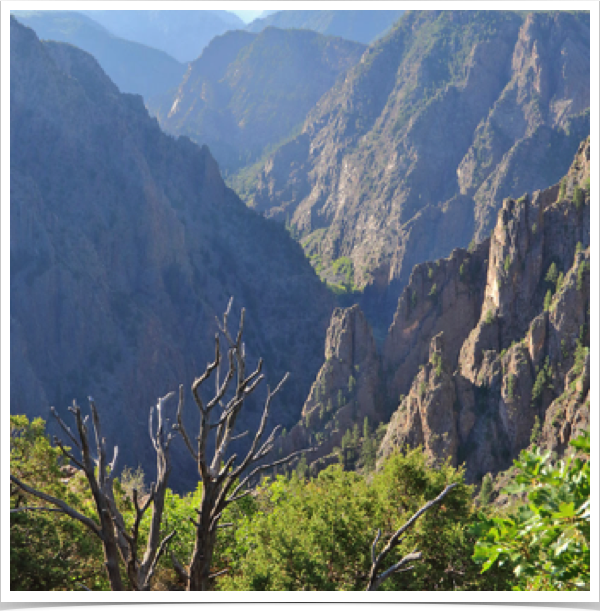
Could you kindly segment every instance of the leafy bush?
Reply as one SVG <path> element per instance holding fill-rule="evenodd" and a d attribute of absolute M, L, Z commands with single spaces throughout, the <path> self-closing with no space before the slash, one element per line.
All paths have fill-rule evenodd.
<path fill-rule="evenodd" d="M 517 502 L 517 509 L 508 515 L 481 520 L 472 531 L 479 537 L 473 558 L 477 562 L 483 564 L 482 572 L 509 562 L 514 566 L 514 574 L 517 580 L 512 590 L 588 590 L 590 586 L 590 462 L 590 436 L 588 431 L 570 444 L 584 456 L 569 457 L 553 465 L 550 452 L 543 452 L 536 448 L 530 451 L 523 451 L 515 464 L 517 472 L 512 481 L 503 491 L 514 499 L 526 496 L 526 502 Z"/>
<path fill-rule="evenodd" d="M 555 286 L 558 279 L 558 272 L 557 267 L 555 262 L 552 262 L 552 263 L 549 268 L 545 277 L 546 282 L 547 282 Z"/>
<path fill-rule="evenodd" d="M 25 507 L 45 507 L 44 502 L 24 496 L 16 486 L 11 485 L 10 508 L 16 512 L 10 514 L 10 574 L 11 590 L 41 591 L 60 590 L 75 590 L 83 586 L 92 589 L 108 589 L 108 582 L 102 569 L 103 555 L 99 540 L 80 523 L 57 512 L 40 510 L 19 511 Z M 10 430 L 11 474 L 44 492 L 66 501 L 77 510 L 91 517 L 93 512 L 91 499 L 87 497 L 87 488 L 80 485 L 79 476 L 75 475 L 68 480 L 61 471 L 61 453 L 59 449 L 52 447 L 46 434 L 45 423 L 40 417 L 31 422 L 24 416 L 10 416 Z"/>
<path fill-rule="evenodd" d="M 478 566 L 470 560 L 476 539 L 466 531 L 474 515 L 471 487 L 464 484 L 462 470 L 455 470 L 447 463 L 433 467 L 428 466 L 421 448 L 404 453 L 392 455 L 381 470 L 367 478 L 352 472 L 344 472 L 340 466 L 331 466 L 309 481 L 279 477 L 262 485 L 255 494 L 256 510 L 238 522 L 228 575 L 215 582 L 219 590 L 364 590 L 371 562 L 370 554 L 371 546 L 377 528 L 381 528 L 385 537 L 394 531 L 426 501 L 435 498 L 447 484 L 457 482 L 458 486 L 445 498 L 442 504 L 424 515 L 389 558 L 390 565 L 404 554 L 417 549 L 423 551 L 423 559 L 416 563 L 412 571 L 395 575 L 382 585 L 381 590 L 450 590 L 507 588 L 508 569 L 493 569 L 494 574 L 480 575 Z"/>
<path fill-rule="evenodd" d="M 542 396 L 542 394 L 545 388 L 552 388 L 552 369 L 549 358 L 547 356 L 544 364 L 540 369 L 537 374 L 532 391 L 531 405 L 535 407 L 539 406 Z"/>

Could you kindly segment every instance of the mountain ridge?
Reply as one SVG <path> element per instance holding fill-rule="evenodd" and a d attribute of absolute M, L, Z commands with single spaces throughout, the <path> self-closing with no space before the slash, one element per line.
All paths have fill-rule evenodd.
<path fill-rule="evenodd" d="M 559 179 L 567 170 L 580 141 L 589 134 L 589 81 L 585 76 L 589 60 L 589 15 L 556 13 L 472 12 L 407 12 L 388 35 L 367 49 L 360 62 L 318 102 L 305 122 L 302 133 L 273 153 L 259 172 L 246 200 L 254 209 L 291 226 L 325 281 L 343 283 L 346 268 L 351 267 L 351 286 L 364 290 L 364 309 L 387 311 L 381 327 L 388 326 L 399 294 L 416 263 L 447 255 L 457 245 L 466 246 L 473 239 L 482 241 L 503 198 L 518 192 L 533 191 Z M 525 158 L 536 171 L 518 172 Z M 577 69 L 554 69 L 568 63 Z M 532 47 L 540 48 L 540 55 L 532 54 Z"/>
<path fill-rule="evenodd" d="M 274 420 L 289 426 L 299 415 L 303 397 L 319 364 L 319 336 L 323 337 L 333 300 L 285 229 L 252 213 L 224 183 L 208 148 L 166 135 L 149 116 L 139 95 L 121 94 L 92 56 L 67 44 L 39 42 L 33 30 L 11 22 L 11 412 L 44 417 L 52 404 L 61 410 L 75 397 L 79 402 L 92 395 L 102 411 L 105 435 L 120 447 L 120 466 L 140 464 L 152 474 L 153 454 L 147 435 L 147 408 L 167 392 L 189 384 L 214 356 L 215 321 L 234 295 L 233 320 L 245 305 L 249 366 L 263 355 L 267 379 L 273 384 L 289 370 L 293 374 L 282 391 Z M 191 481 L 184 470 L 173 475 L 173 488 L 186 490 Z M 243 424 L 252 426 L 260 397 L 249 405 Z M 172 450 L 185 461 L 183 445 L 176 442 Z M 300 320 L 312 330 L 309 335 L 297 324 Z"/>
<path fill-rule="evenodd" d="M 167 54 L 152 47 L 120 38 L 112 34 L 100 24 L 80 13 L 73 11 L 11 11 L 19 22 L 35 31 L 40 39 L 52 40 L 69 43 L 93 55 L 105 71 L 122 92 L 139 94 L 148 99 L 170 90 L 178 85 L 185 72 L 185 66 Z"/>
<path fill-rule="evenodd" d="M 158 107 L 151 106 L 151 111 L 158 117 L 162 127 L 170 133 L 187 136 L 200 144 L 208 144 L 224 171 L 231 173 L 255 161 L 270 147 L 289 137 L 299 127 L 314 104 L 333 84 L 338 76 L 358 60 L 364 49 L 362 45 L 308 31 L 293 30 L 287 31 L 270 27 L 258 34 L 242 31 L 231 31 L 213 39 L 198 59 L 191 64 L 175 95 Z"/>
<path fill-rule="evenodd" d="M 478 483 L 485 474 L 505 471 L 522 450 L 533 442 L 556 451 L 565 451 L 570 440 L 589 426 L 590 410 L 589 330 L 590 318 L 590 138 L 582 142 L 566 176 L 558 184 L 518 199 L 504 199 L 492 236 L 469 250 L 456 248 L 449 257 L 416 265 L 399 300 L 393 322 L 381 350 L 376 349 L 370 327 L 358 305 L 333 311 L 325 345 L 325 360 L 311 388 L 300 419 L 281 442 L 282 451 L 291 451 L 312 442 L 317 448 L 308 461 L 312 474 L 337 461 L 355 468 L 360 463 L 356 445 L 360 432 L 356 429 L 353 452 L 348 449 L 352 429 L 367 419 L 373 425 L 386 424 L 377 453 L 378 464 L 395 451 L 421 445 L 432 463 L 448 460 L 455 466 L 465 463 L 467 481 Z"/>

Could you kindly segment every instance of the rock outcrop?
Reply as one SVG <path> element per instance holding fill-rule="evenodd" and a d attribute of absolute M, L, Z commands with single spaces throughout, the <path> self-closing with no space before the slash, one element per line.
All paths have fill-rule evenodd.
<path fill-rule="evenodd" d="M 451 350 L 440 350 L 439 336 L 433 337 L 428 363 L 423 362 L 422 349 L 414 349 L 410 326 L 399 324 L 410 297 L 410 285 L 405 290 L 383 354 L 392 363 L 401 363 L 398 371 L 411 372 L 405 363 L 421 359 L 421 369 L 407 389 L 405 373 L 389 378 L 392 392 L 407 392 L 389 425 L 379 453 L 381 459 L 397 447 L 423 445 L 434 459 L 451 457 L 455 464 L 466 462 L 468 479 L 475 481 L 486 473 L 504 470 L 520 450 L 528 446 L 537 425 L 536 440 L 555 450 L 564 451 L 572 434 L 589 424 L 589 203 L 589 139 L 580 146 L 570 171 L 560 184 L 517 200 L 505 200 L 489 243 L 486 280 L 480 291 L 480 312 L 473 320 L 473 308 L 464 307 L 464 316 L 454 312 L 465 340 L 460 347 L 453 341 Z M 426 323 L 431 314 L 425 309 L 413 324 L 415 329 Z M 445 331 L 443 309 L 430 327 Z M 456 322 L 446 315 L 447 328 L 455 330 Z M 470 323 L 472 330 L 464 333 Z"/>
<path fill-rule="evenodd" d="M 336 264 L 343 256 L 351 261 L 354 285 L 365 290 L 365 301 L 377 299 L 385 326 L 389 325 L 399 295 L 416 264 L 447 256 L 454 248 L 487 238 L 503 199 L 517 193 L 532 192 L 557 182 L 567 171 L 578 146 L 589 133 L 589 14 L 560 12 L 520 13 L 508 11 L 408 11 L 389 34 L 369 47 L 358 64 L 321 99 L 307 119 L 299 136 L 273 153 L 260 172 L 256 187 L 249 194 L 248 203 L 268 216 L 291 224 L 324 279 L 342 283 L 344 274 Z"/>
<path fill-rule="evenodd" d="M 164 52 L 114 35 L 92 19 L 76 11 L 47 11 L 11 11 L 20 23 L 33 29 L 40 39 L 68 43 L 76 46 L 94 56 L 104 71 L 123 93 L 130 93 L 142 95 L 146 101 L 178 86 L 185 73 L 186 66 Z"/>
<path fill-rule="evenodd" d="M 372 424 L 380 422 L 384 419 L 380 363 L 372 333 L 364 315 L 358 306 L 345 309 L 337 309 L 333 312 L 325 343 L 325 361 L 316 377 L 302 411 L 302 418 L 281 441 L 282 451 L 289 452 L 313 446 L 316 450 L 306 457 L 310 463 L 318 463 L 321 467 L 332 461 L 337 461 L 337 456 L 331 456 L 334 449 L 340 447 L 343 435 L 357 423 L 362 423 L 366 416 Z"/>

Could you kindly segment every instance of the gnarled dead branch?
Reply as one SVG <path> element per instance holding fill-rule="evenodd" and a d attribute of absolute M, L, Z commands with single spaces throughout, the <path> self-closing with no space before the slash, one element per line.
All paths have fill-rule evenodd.
<path fill-rule="evenodd" d="M 421 559 L 422 555 L 420 551 L 414 551 L 406 555 L 399 561 L 379 575 L 377 575 L 382 563 L 392 549 L 401 543 L 404 538 L 403 536 L 416 522 L 424 513 L 443 499 L 457 484 L 450 484 L 434 499 L 427 503 L 421 508 L 400 528 L 393 534 L 384 548 L 379 555 L 376 555 L 376 548 L 381 536 L 381 530 L 379 529 L 372 544 L 371 551 L 372 566 L 370 571 L 368 584 L 366 590 L 369 591 L 375 591 L 388 577 L 397 572 L 401 572 L 410 570 L 414 568 L 413 566 L 404 566 L 413 561 Z"/>
<path fill-rule="evenodd" d="M 197 466 L 199 478 L 202 482 L 202 498 L 197 513 L 195 545 L 188 572 L 177 562 L 176 568 L 178 575 L 185 580 L 188 590 L 206 590 L 210 588 L 210 580 L 224 572 L 211 573 L 211 566 L 219 521 L 225 508 L 249 493 L 248 487 L 253 477 L 260 472 L 288 462 L 298 454 L 309 450 L 294 453 L 282 459 L 269 463 L 262 462 L 272 449 L 279 427 L 275 427 L 269 435 L 264 439 L 272 402 L 287 378 L 287 373 L 273 390 L 268 389 L 259 426 L 245 456 L 238 460 L 237 454 L 229 456 L 228 451 L 231 442 L 249 433 L 235 434 L 235 425 L 247 397 L 252 394 L 263 379 L 261 358 L 253 372 L 247 374 L 245 347 L 242 341 L 245 312 L 242 308 L 238 331 L 234 338 L 229 332 L 227 323 L 231 310 L 231 299 L 222 320 L 217 320 L 220 333 L 215 336 L 215 359 L 192 384 L 192 395 L 198 408 L 200 418 L 199 431 L 193 444 L 191 435 L 186 430 L 182 418 L 183 401 L 180 395 L 176 429 L 180 431 L 185 444 Z M 215 389 L 212 398 L 204 402 L 199 391 L 214 376 Z M 221 337 L 226 342 L 227 350 L 225 359 L 221 351 Z M 208 448 L 214 446 L 214 450 L 210 456 Z"/>
<path fill-rule="evenodd" d="M 87 480 L 95 503 L 98 522 L 82 514 L 62 500 L 35 489 L 11 475 L 11 481 L 26 493 L 46 502 L 53 506 L 52 510 L 63 513 L 79 521 L 92 531 L 102 541 L 104 552 L 104 564 L 112 590 L 123 590 L 119 563 L 124 562 L 131 588 L 135 590 L 147 590 L 159 559 L 175 531 L 161 540 L 160 529 L 168 478 L 171 469 L 169 457 L 169 446 L 173 437 L 173 433 L 164 433 L 167 426 L 163 413 L 165 403 L 175 393 L 171 393 L 157 401 L 157 428 L 153 428 L 153 407 L 150 416 L 150 434 L 157 457 L 157 482 L 153 487 L 151 495 L 140 508 L 136 490 L 132 493 L 136 516 L 132 532 L 127 531 L 123 517 L 116 504 L 114 496 L 114 473 L 119 448 L 114 448 L 112 461 L 107 463 L 106 441 L 102 436 L 99 416 L 93 399 L 89 397 L 94 445 L 94 451 L 89 439 L 88 421 L 90 416 L 83 418 L 80 408 L 75 401 L 69 410 L 74 416 L 77 430 L 74 434 L 52 407 L 51 412 L 71 442 L 80 451 L 77 457 L 56 437 L 55 442 L 67 459 L 82 470 Z M 138 559 L 139 528 L 142 518 L 152 502 L 153 507 L 151 525 L 143 560 Z M 47 510 L 51 508 L 36 507 L 26 509 Z"/>

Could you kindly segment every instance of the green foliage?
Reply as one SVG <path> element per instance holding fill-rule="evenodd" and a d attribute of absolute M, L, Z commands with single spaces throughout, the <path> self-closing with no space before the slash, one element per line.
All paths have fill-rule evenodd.
<path fill-rule="evenodd" d="M 576 377 L 582 373 L 586 358 L 589 353 L 589 347 L 585 346 L 583 339 L 580 334 L 576 344 L 574 364 L 572 370 L 573 375 Z"/>
<path fill-rule="evenodd" d="M 432 279 L 433 277 L 434 270 L 433 267 L 428 267 L 428 274 L 427 272 L 428 279 Z"/>
<path fill-rule="evenodd" d="M 577 276 L 576 287 L 578 291 L 582 291 L 586 282 L 589 284 L 590 265 L 588 261 L 584 261 L 578 268 Z"/>
<path fill-rule="evenodd" d="M 436 301 L 437 299 L 437 285 L 434 283 L 432 286 L 428 295 L 433 301 Z"/>
<path fill-rule="evenodd" d="M 376 461 L 376 455 L 377 449 L 376 440 L 371 436 L 368 418 L 367 416 L 364 420 L 360 457 L 362 465 L 365 471 L 369 472 L 374 470 Z"/>
<path fill-rule="evenodd" d="M 333 272 L 336 276 L 343 276 L 344 279 L 342 285 L 351 291 L 354 290 L 354 269 L 352 261 L 349 257 L 341 257 L 335 260 L 334 260 L 331 267 Z"/>
<path fill-rule="evenodd" d="M 463 483 L 463 471 L 454 469 L 447 463 L 434 468 L 428 467 L 423 452 L 418 449 L 391 456 L 382 469 L 366 478 L 354 472 L 345 472 L 338 466 L 329 467 L 312 480 L 306 482 L 294 477 L 287 479 L 280 477 L 261 486 L 254 497 L 257 510 L 238 520 L 235 532 L 235 550 L 228 574 L 215 583 L 219 590 L 364 590 L 371 562 L 370 551 L 375 531 L 381 527 L 385 539 L 406 521 L 419 507 L 439 494 L 446 484 L 454 482 L 459 484 L 440 505 L 427 512 L 407 535 L 384 568 L 408 552 L 417 549 L 423 552 L 423 559 L 416 563 L 413 571 L 397 574 L 383 584 L 382 590 L 433 590 L 496 589 L 506 587 L 507 569 L 496 570 L 494 575 L 479 575 L 478 567 L 470 560 L 476 539 L 469 535 L 466 528 L 474 516 L 471 488 Z"/>
<path fill-rule="evenodd" d="M 492 311 L 491 309 L 486 312 L 486 316 L 484 322 L 487 325 L 491 325 L 495 320 L 495 316 L 493 310 Z"/>
<path fill-rule="evenodd" d="M 10 568 L 11 590 L 41 591 L 58 590 L 75 590 L 80 588 L 80 584 L 95 590 L 109 589 L 103 568 L 103 553 L 99 539 L 93 535 L 79 522 L 57 512 L 39 510 L 10 513 Z M 76 475 L 65 481 L 60 469 L 62 459 L 60 450 L 51 446 L 45 430 L 45 422 L 39 418 L 31 422 L 24 416 L 10 416 L 10 430 L 11 474 L 39 490 L 63 500 L 82 513 L 95 518 L 93 504 L 81 475 Z M 11 484 L 10 509 L 29 507 L 52 507 L 37 499 L 26 495 Z"/>
<path fill-rule="evenodd" d="M 530 438 L 530 444 L 534 445 L 538 444 L 541 434 L 541 423 L 539 418 L 536 414 Z"/>
<path fill-rule="evenodd" d="M 561 290 L 564 282 L 564 276 L 563 272 L 560 272 L 557 279 L 556 284 L 556 291 L 558 294 Z"/>
<path fill-rule="evenodd" d="M 510 400 L 514 399 L 515 382 L 516 377 L 512 374 L 509 374 L 507 380 L 507 396 Z"/>
<path fill-rule="evenodd" d="M 517 506 L 509 515 L 481 520 L 472 531 L 479 537 L 473 559 L 483 565 L 482 572 L 507 563 L 512 564 L 517 581 L 512 590 L 588 590 L 590 585 L 590 465 L 589 461 L 590 439 L 589 431 L 570 443 L 583 456 L 569 457 L 553 465 L 550 452 L 543 452 L 536 448 L 530 451 L 523 451 L 515 463 L 516 473 L 512 481 L 503 491 L 514 499 Z"/>
<path fill-rule="evenodd" d="M 416 308 L 418 301 L 418 299 L 416 291 L 412 291 L 411 296 L 411 308 L 414 309 Z"/>
<path fill-rule="evenodd" d="M 549 311 L 551 306 L 552 300 L 552 292 L 549 288 L 545 295 L 544 302 L 544 311 Z"/>
<path fill-rule="evenodd" d="M 511 262 L 511 260 L 510 255 L 507 254 L 505 258 L 503 266 L 505 274 L 506 272 L 507 274 L 510 268 Z"/>
<path fill-rule="evenodd" d="M 585 192 L 580 186 L 575 186 L 573 193 L 573 201 L 578 211 L 581 209 L 585 201 Z"/>
<path fill-rule="evenodd" d="M 545 281 L 555 286 L 557 282 L 558 278 L 558 272 L 557 267 L 555 262 L 552 262 L 552 263 L 549 268 L 545 277 Z"/>
<path fill-rule="evenodd" d="M 545 388 L 553 388 L 552 383 L 552 369 L 549 357 L 546 357 L 544 364 L 539 370 L 536 377 L 532 391 L 531 405 L 535 407 L 539 406 L 541 402 L 543 392 Z"/>
<path fill-rule="evenodd" d="M 351 396 L 354 393 L 356 389 L 356 379 L 351 374 L 348 381 L 348 390 Z"/>
<path fill-rule="evenodd" d="M 484 477 L 482 481 L 481 488 L 478 497 L 478 502 L 480 506 L 485 506 L 489 504 L 491 500 L 491 496 L 493 492 L 493 476 L 488 472 Z"/>
<path fill-rule="evenodd" d="M 558 196 L 558 201 L 563 201 L 566 195 L 566 177 L 560 181 L 559 193 Z"/>
<path fill-rule="evenodd" d="M 435 370 L 435 372 L 438 377 L 441 375 L 442 371 L 442 359 L 440 354 L 438 353 L 433 353 L 432 358 L 432 364 Z"/>
<path fill-rule="evenodd" d="M 140 465 L 138 467 L 135 471 L 128 467 L 124 468 L 119 479 L 120 481 L 120 486 L 125 496 L 133 500 L 133 490 L 136 489 L 140 498 L 146 496 L 149 492 L 146 485 L 145 479 L 145 475 Z"/>

